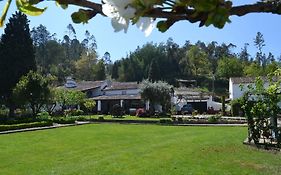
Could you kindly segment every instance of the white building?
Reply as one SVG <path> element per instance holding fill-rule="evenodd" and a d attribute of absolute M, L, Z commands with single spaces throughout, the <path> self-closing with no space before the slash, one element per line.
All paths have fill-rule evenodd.
<path fill-rule="evenodd" d="M 242 97 L 245 91 L 246 92 L 248 89 L 248 85 L 254 85 L 255 79 L 257 78 L 253 77 L 231 77 L 229 80 L 229 96 L 230 100 L 233 100 Z M 267 87 L 269 86 L 268 79 L 266 77 L 262 77 L 262 78 L 265 83 L 265 87 Z"/>

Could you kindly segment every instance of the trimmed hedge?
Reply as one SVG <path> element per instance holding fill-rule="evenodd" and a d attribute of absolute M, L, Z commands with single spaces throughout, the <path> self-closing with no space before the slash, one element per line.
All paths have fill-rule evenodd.
<path fill-rule="evenodd" d="M 52 122 L 43 121 L 41 122 L 25 123 L 20 124 L 6 125 L 0 125 L 0 131 L 6 131 L 11 130 L 24 129 L 28 128 L 39 127 L 52 126 Z"/>
<path fill-rule="evenodd" d="M 71 124 L 75 123 L 76 119 L 73 117 L 60 117 L 58 118 L 53 118 L 53 122 L 55 123 L 62 124 Z"/>

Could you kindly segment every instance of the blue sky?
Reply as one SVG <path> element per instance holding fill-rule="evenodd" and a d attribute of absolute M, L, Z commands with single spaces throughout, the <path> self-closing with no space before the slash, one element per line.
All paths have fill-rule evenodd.
<path fill-rule="evenodd" d="M 197 23 L 191 24 L 186 21 L 178 22 L 166 32 L 162 33 L 155 29 L 149 37 L 145 37 L 141 31 L 134 26 L 130 26 L 127 33 L 120 32 L 116 33 L 114 32 L 109 19 L 101 16 L 100 15 L 90 20 L 88 24 L 73 24 L 77 34 L 78 39 L 82 39 L 86 30 L 87 30 L 96 37 L 98 48 L 98 53 L 101 57 L 107 50 L 111 55 L 111 59 L 114 60 L 124 57 L 129 53 L 133 51 L 139 46 L 141 46 L 148 42 L 153 42 L 157 43 L 164 42 L 170 37 L 177 43 L 180 45 L 184 44 L 187 39 L 194 43 L 199 40 L 208 43 L 212 41 L 216 41 L 220 44 L 223 42 L 237 45 L 235 52 L 240 51 L 246 42 L 250 44 L 249 50 L 253 55 L 256 51 L 256 49 L 253 45 L 253 40 L 257 32 L 261 32 L 264 36 L 266 44 L 264 48 L 265 53 L 271 52 L 276 56 L 281 56 L 281 35 L 279 35 L 281 28 L 281 15 L 261 14 L 252 14 L 241 17 L 231 17 L 232 23 L 226 25 L 223 29 L 219 29 L 212 27 L 205 27 L 199 28 Z M 40 5 L 42 7 L 48 6 L 47 10 L 43 15 L 36 17 L 29 16 L 30 22 L 30 28 L 43 23 L 51 33 L 56 33 L 58 38 L 62 38 L 66 33 L 66 27 L 70 22 L 72 24 L 70 15 L 78 9 L 74 7 L 69 7 L 66 11 L 56 6 L 54 2 L 49 1 Z M 254 0 L 233 0 L 234 4 L 247 3 L 255 2 Z M 14 3 L 9 11 L 8 16 L 9 18 L 16 9 Z M 5 1 L 0 1 L 0 7 L 3 8 Z M 3 33 L 4 28 L 0 28 L 0 34 Z"/>

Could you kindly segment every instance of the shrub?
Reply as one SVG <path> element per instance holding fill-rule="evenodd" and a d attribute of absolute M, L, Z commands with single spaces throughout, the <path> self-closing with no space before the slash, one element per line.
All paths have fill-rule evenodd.
<path fill-rule="evenodd" d="M 124 114 L 123 109 L 119 104 L 115 104 L 115 106 L 114 104 L 111 112 L 111 115 L 114 117 L 122 117 Z"/>
<path fill-rule="evenodd" d="M 219 121 L 221 117 L 217 115 L 216 116 L 212 116 L 208 118 L 208 122 L 215 123 Z"/>
<path fill-rule="evenodd" d="M 83 114 L 85 112 L 83 110 L 77 109 L 66 109 L 68 110 L 64 110 L 64 114 L 66 117 L 73 116 L 78 116 Z"/>
<path fill-rule="evenodd" d="M 29 128 L 38 127 L 51 126 L 52 124 L 52 122 L 48 121 L 41 121 L 41 122 L 25 123 L 20 124 L 6 125 L 0 125 L 0 131 L 14 130 L 21 129 Z"/>
<path fill-rule="evenodd" d="M 181 123 L 183 122 L 183 118 L 182 117 L 178 117 L 177 120 L 180 124 Z"/>
<path fill-rule="evenodd" d="M 53 118 L 53 122 L 55 123 L 62 124 L 71 124 L 75 123 L 76 119 L 72 117 L 55 117 L 57 118 Z"/>
<path fill-rule="evenodd" d="M 98 119 L 98 121 L 104 121 L 104 117 L 103 116 L 99 116 Z"/>
<path fill-rule="evenodd" d="M 38 113 L 36 118 L 41 121 L 47 121 L 51 120 L 51 118 L 48 112 L 40 112 L 42 113 Z"/>
<path fill-rule="evenodd" d="M 194 116 L 198 115 L 198 111 L 196 110 L 195 109 L 192 113 L 192 116 Z"/>
<path fill-rule="evenodd" d="M 96 102 L 94 100 L 90 99 L 85 99 L 83 105 L 86 109 L 87 112 L 92 112 L 93 108 L 96 106 Z"/>
<path fill-rule="evenodd" d="M 171 124 L 172 122 L 172 120 L 168 118 L 160 118 L 159 122 L 162 124 Z"/>
<path fill-rule="evenodd" d="M 231 101 L 231 110 L 232 116 L 240 116 L 242 109 L 241 108 L 241 104 L 240 99 L 235 99 Z"/>

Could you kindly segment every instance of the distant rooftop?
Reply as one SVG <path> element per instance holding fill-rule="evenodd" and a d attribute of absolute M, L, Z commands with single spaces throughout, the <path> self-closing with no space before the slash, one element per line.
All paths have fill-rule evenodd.
<path fill-rule="evenodd" d="M 137 89 L 139 88 L 139 84 L 136 82 L 112 82 L 111 85 L 105 88 L 104 91 L 113 90 L 124 90 L 133 89 Z"/>
<path fill-rule="evenodd" d="M 94 89 L 99 87 L 103 85 L 102 84 L 105 82 L 103 81 L 79 81 L 81 82 L 76 82 L 75 86 L 66 86 L 67 84 L 63 86 L 58 87 L 61 88 L 72 89 L 74 90 L 85 91 L 90 89 Z"/>
<path fill-rule="evenodd" d="M 243 83 L 245 84 L 250 83 L 254 83 L 256 79 L 256 77 L 231 77 L 230 79 L 232 80 L 233 84 L 239 84 Z M 263 81 L 267 82 L 270 80 L 266 77 L 261 77 Z M 277 81 L 277 77 L 274 77 L 274 81 Z"/>

